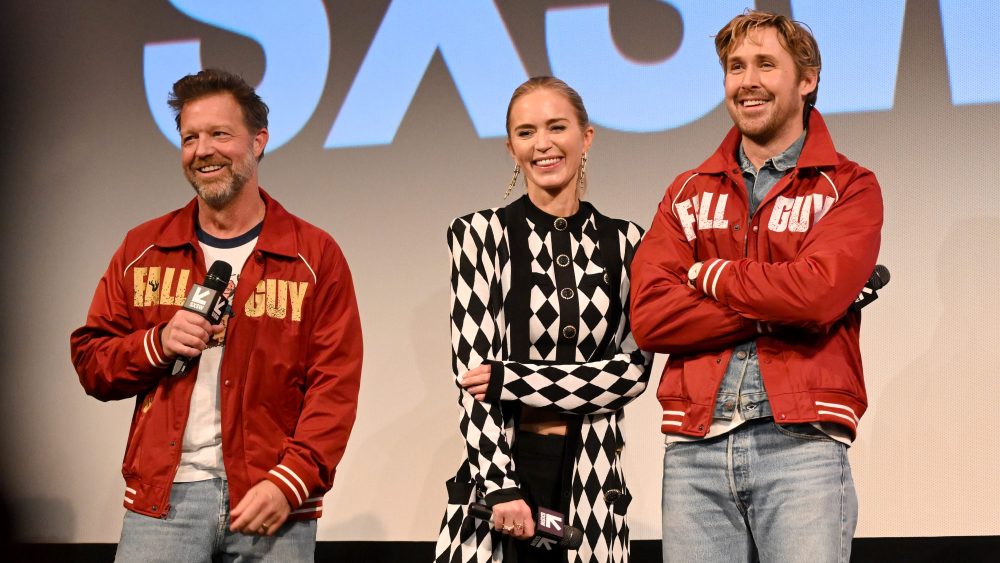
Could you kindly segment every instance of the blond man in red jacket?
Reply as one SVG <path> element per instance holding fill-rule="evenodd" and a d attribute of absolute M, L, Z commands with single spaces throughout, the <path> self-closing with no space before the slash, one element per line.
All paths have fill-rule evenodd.
<path fill-rule="evenodd" d="M 656 393 L 663 409 L 662 429 L 666 436 L 663 485 L 663 553 L 665 562 L 848 561 L 857 517 L 857 501 L 846 451 L 867 405 L 859 346 L 860 313 L 848 310 L 876 265 L 882 221 L 882 196 L 874 174 L 837 153 L 823 119 L 814 108 L 821 67 L 818 44 L 805 27 L 780 15 L 749 11 L 729 22 L 716 37 L 717 52 L 724 71 L 725 103 L 735 125 L 716 152 L 697 168 L 683 173 L 669 186 L 633 263 L 632 328 L 641 349 L 670 354 Z"/>

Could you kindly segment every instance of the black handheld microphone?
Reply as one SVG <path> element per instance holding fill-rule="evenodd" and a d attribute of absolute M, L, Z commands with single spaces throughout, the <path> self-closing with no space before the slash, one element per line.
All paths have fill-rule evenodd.
<path fill-rule="evenodd" d="M 876 291 L 887 285 L 890 279 L 890 273 L 887 267 L 883 265 L 876 265 L 872 274 L 866 283 L 858 297 L 850 306 L 851 311 L 859 311 L 866 306 L 878 298 Z"/>
<path fill-rule="evenodd" d="M 526 541 L 534 547 L 551 551 L 555 547 L 564 547 L 568 549 L 577 549 L 582 545 L 583 537 L 583 532 L 578 528 L 565 524 L 565 518 L 563 514 L 539 506 L 535 527 L 535 535 Z M 478 519 L 492 522 L 492 509 L 483 504 L 473 502 L 469 507 L 469 514 Z"/>
<path fill-rule="evenodd" d="M 232 272 L 232 267 L 228 262 L 217 260 L 210 266 L 202 285 L 193 284 L 182 307 L 184 309 L 198 314 L 214 325 L 221 322 L 227 303 L 224 292 L 229 282 Z M 177 356 L 170 375 L 181 376 L 186 374 L 195 359 L 184 356 Z"/>

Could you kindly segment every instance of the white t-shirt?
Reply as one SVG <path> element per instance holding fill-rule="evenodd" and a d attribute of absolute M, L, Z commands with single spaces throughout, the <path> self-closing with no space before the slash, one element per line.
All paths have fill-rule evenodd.
<path fill-rule="evenodd" d="M 219 373 L 225 347 L 226 329 L 213 338 L 198 360 L 197 378 L 191 398 L 189 414 L 183 437 L 181 459 L 173 482 L 189 482 L 226 477 L 222 451 L 222 438 L 219 386 Z M 206 260 L 206 268 L 219 259 L 232 265 L 231 279 L 225 291 L 226 298 L 231 300 L 235 292 L 243 266 L 254 249 L 261 228 L 262 222 L 245 234 L 232 239 L 218 239 L 198 229 L 198 238 Z M 223 317 L 222 325 L 227 325 L 232 313 L 231 303 Z"/>

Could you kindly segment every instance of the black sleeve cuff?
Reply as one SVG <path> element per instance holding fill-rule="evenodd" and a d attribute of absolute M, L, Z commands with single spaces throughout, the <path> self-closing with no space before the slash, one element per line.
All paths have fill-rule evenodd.
<path fill-rule="evenodd" d="M 502 362 L 491 360 L 486 362 L 490 367 L 490 378 L 485 395 L 484 401 L 489 402 L 496 402 L 500 400 L 504 377 L 504 367 Z"/>
<path fill-rule="evenodd" d="M 485 505 L 491 508 L 497 504 L 518 500 L 524 500 L 520 490 L 516 488 L 510 488 L 508 489 L 501 489 L 488 494 L 484 498 Z"/>

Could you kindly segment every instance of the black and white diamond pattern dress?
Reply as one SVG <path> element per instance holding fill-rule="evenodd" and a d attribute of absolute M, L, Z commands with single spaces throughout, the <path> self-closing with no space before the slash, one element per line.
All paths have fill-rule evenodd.
<path fill-rule="evenodd" d="M 584 201 L 576 215 L 561 219 L 542 212 L 524 196 L 506 207 L 481 211 L 456 219 L 447 231 L 452 258 L 452 303 L 451 320 L 453 371 L 457 381 L 468 369 L 490 362 L 491 376 L 485 401 L 476 401 L 469 392 L 459 391 L 461 410 L 460 430 L 465 439 L 465 456 L 455 477 L 447 482 L 449 500 L 435 552 L 436 563 L 502 562 L 504 557 L 502 536 L 484 522 L 467 515 L 469 502 L 496 503 L 521 498 L 512 452 L 515 421 L 521 404 L 571 414 L 566 447 L 573 457 L 564 469 L 564 506 L 551 508 L 567 513 L 568 522 L 584 531 L 584 545 L 568 552 L 567 562 L 628 562 L 628 529 L 624 517 L 631 498 L 620 467 L 622 408 L 645 389 L 653 357 L 637 348 L 628 323 L 629 266 L 643 232 L 635 223 L 606 218 Z"/>

